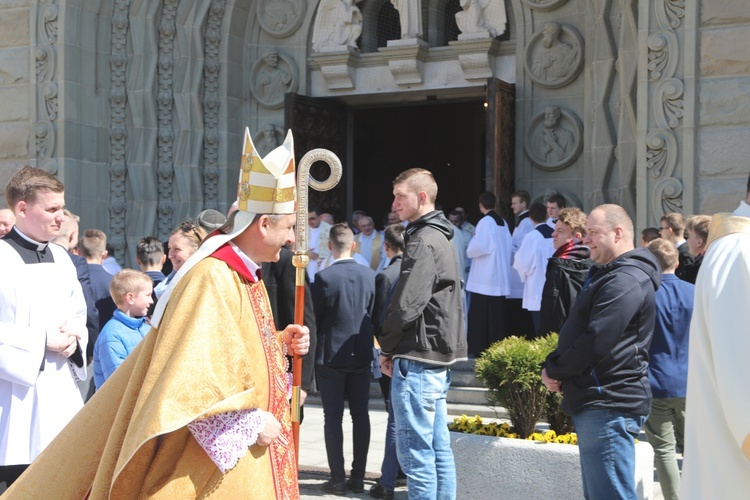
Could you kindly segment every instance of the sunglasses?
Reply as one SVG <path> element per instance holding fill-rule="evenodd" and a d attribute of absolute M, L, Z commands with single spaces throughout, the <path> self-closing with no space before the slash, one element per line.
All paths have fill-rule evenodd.
<path fill-rule="evenodd" d="M 192 231 L 195 236 L 198 239 L 199 243 L 203 239 L 193 223 L 189 221 L 184 221 L 186 222 L 181 223 L 180 228 L 184 233 L 188 233 Z"/>

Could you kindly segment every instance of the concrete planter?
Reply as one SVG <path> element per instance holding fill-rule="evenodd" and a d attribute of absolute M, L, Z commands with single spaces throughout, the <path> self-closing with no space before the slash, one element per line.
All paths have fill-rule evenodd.
<path fill-rule="evenodd" d="M 458 498 L 494 498 L 531 500 L 535 499 L 546 500 L 553 498 L 558 500 L 583 498 L 578 446 L 483 436 L 451 432 L 451 444 L 455 457 L 458 481 Z M 647 442 L 639 442 L 636 446 L 636 482 L 640 499 L 653 499 L 653 449 Z"/>

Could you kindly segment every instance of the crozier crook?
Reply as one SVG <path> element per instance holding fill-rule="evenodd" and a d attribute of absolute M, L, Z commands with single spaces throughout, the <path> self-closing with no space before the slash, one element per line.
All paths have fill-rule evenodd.
<path fill-rule="evenodd" d="M 309 236 L 307 215 L 308 211 L 308 185 L 318 191 L 328 191 L 338 184 L 342 175 L 342 166 L 338 157 L 329 150 L 318 148 L 310 151 L 304 155 L 298 165 L 297 196 L 296 238 L 293 264 L 296 269 L 295 288 L 295 311 L 294 318 L 295 324 L 303 325 L 304 316 L 305 271 L 310 259 L 307 254 L 309 246 Z M 295 455 L 299 464 L 299 431 L 301 412 L 300 408 L 301 388 L 302 356 L 294 353 L 293 363 L 292 401 L 291 405 L 292 415 L 292 425 L 295 451 Z M 330 176 L 322 182 L 310 177 L 310 170 L 313 164 L 318 161 L 324 161 L 330 168 Z"/>

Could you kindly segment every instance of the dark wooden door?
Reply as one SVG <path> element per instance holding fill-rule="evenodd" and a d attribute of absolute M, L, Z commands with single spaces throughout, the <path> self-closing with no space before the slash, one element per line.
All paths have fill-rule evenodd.
<path fill-rule="evenodd" d="M 334 100 L 322 98 L 313 98 L 293 93 L 285 94 L 285 128 L 292 130 L 294 138 L 295 158 L 299 161 L 305 153 L 316 148 L 324 148 L 336 153 L 344 167 L 342 175 L 346 176 L 347 146 L 347 119 L 348 111 L 346 105 Z M 346 179 L 342 178 L 337 186 L 327 192 L 319 192 L 311 189 L 309 196 L 309 207 L 317 206 L 324 212 L 332 213 L 336 221 L 347 221 L 346 204 Z M 311 175 L 319 180 L 328 177 L 328 166 L 320 162 L 311 168 Z"/>
<path fill-rule="evenodd" d="M 486 159 L 485 164 L 486 172 L 486 189 L 494 192 L 498 199 L 498 213 L 510 222 L 514 221 L 513 211 L 510 207 L 511 195 L 515 189 L 515 86 L 494 78 L 489 78 L 487 85 Z"/>

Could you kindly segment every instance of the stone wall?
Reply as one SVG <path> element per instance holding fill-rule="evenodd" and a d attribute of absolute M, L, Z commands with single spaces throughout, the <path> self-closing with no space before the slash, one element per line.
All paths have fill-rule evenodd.
<path fill-rule="evenodd" d="M 732 211 L 745 195 L 746 183 L 750 169 L 750 72 L 750 14 L 745 3 L 720 0 L 702 0 L 700 8 L 699 42 L 700 56 L 698 63 L 698 131 L 696 145 L 697 166 L 696 185 L 696 212 L 709 214 L 722 211 Z"/>
<path fill-rule="evenodd" d="M 5 206 L 4 186 L 14 171 L 27 160 L 29 153 L 29 138 L 31 123 L 29 102 L 31 93 L 34 89 L 30 84 L 31 73 L 30 68 L 31 61 L 30 48 L 31 44 L 30 23 L 30 0 L 0 0 L 0 70 L 0 187 L 0 208 Z"/>

